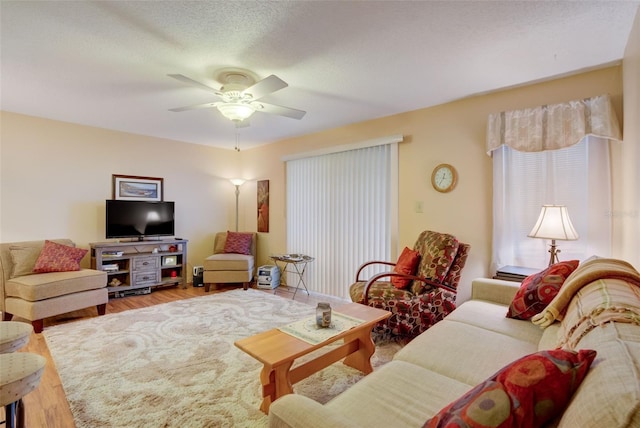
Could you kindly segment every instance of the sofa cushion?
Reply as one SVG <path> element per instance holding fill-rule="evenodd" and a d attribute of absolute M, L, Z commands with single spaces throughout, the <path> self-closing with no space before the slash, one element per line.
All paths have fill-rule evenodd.
<path fill-rule="evenodd" d="M 566 407 L 574 393 L 586 375 L 596 354 L 595 350 L 582 350 L 578 352 L 561 350 L 539 351 L 519 359 L 508 365 L 461 397 L 444 408 L 437 415 L 426 422 L 423 427 L 430 428 L 452 426 L 516 428 L 530 428 L 542 426 L 561 413 Z"/>
<path fill-rule="evenodd" d="M 407 275 L 415 275 L 420 259 L 420 253 L 405 247 L 400 256 L 394 268 L 393 272 Z M 395 276 L 391 276 L 390 280 L 393 286 L 398 289 L 404 289 L 411 283 L 411 279 Z"/>
<path fill-rule="evenodd" d="M 468 324 L 446 319 L 432 326 L 426 333 L 420 335 L 414 339 L 394 356 L 394 360 L 399 360 L 414 364 L 439 373 L 448 377 L 470 385 L 475 385 L 483 381 L 507 364 L 519 358 L 537 351 L 537 344 Z M 503 312 L 500 318 L 505 318 Z M 500 352 L 496 353 L 497 348 Z"/>
<path fill-rule="evenodd" d="M 345 415 L 362 427 L 420 427 L 426 419 L 435 414 L 444 406 L 470 389 L 471 385 L 459 382 L 435 372 L 401 361 L 391 361 L 378 369 L 373 373 L 363 378 L 345 392 L 334 398 L 325 405 L 333 413 Z"/>
<path fill-rule="evenodd" d="M 387 281 L 376 281 L 371 286 L 368 293 L 370 300 L 371 298 L 386 300 L 410 300 L 414 295 L 407 289 L 398 289 L 393 286 L 391 282 Z M 363 303 L 363 298 L 364 287 L 366 284 L 365 280 L 352 284 L 349 290 L 351 301 L 359 303 Z"/>
<path fill-rule="evenodd" d="M 531 322 L 504 317 L 505 306 L 495 303 L 484 301 L 472 300 L 466 302 L 446 317 L 447 321 L 453 321 L 467 324 L 508 336 L 520 340 L 525 341 L 533 345 L 537 345 L 545 332 Z"/>
<path fill-rule="evenodd" d="M 565 261 L 554 264 L 536 274 L 528 276 L 523 282 L 510 305 L 507 313 L 507 317 L 526 320 L 543 311 L 558 293 L 562 285 L 570 274 L 578 267 L 579 260 L 572 260 L 570 261 Z"/>
<path fill-rule="evenodd" d="M 253 233 L 244 233 L 234 232 L 228 231 L 225 243 L 224 253 L 233 253 L 251 255 L 251 245 L 253 237 Z"/>
<path fill-rule="evenodd" d="M 5 284 L 5 293 L 7 297 L 18 297 L 24 300 L 33 302 L 83 291 L 97 289 L 106 287 L 107 273 L 90 269 L 82 269 L 78 271 L 44 273 L 19 277 L 8 280 Z"/>
<path fill-rule="evenodd" d="M 560 322 L 555 322 L 544 329 L 542 336 L 538 344 L 538 350 L 556 349 L 560 347 L 559 339 L 558 337 L 560 329 Z"/>
<path fill-rule="evenodd" d="M 254 263 L 254 259 L 252 255 L 248 255 L 231 253 L 227 254 L 224 253 L 220 254 L 215 254 L 208 257 L 204 260 L 204 271 L 248 271 L 253 269 Z"/>
<path fill-rule="evenodd" d="M 43 248 L 35 264 L 33 271 L 37 273 L 60 272 L 76 271 L 80 270 L 80 262 L 86 254 L 88 250 L 65 245 L 46 240 Z"/>
<path fill-rule="evenodd" d="M 30 246 L 14 245 L 9 248 L 10 253 L 13 264 L 13 269 L 10 275 L 10 278 L 33 274 L 33 270 L 36 262 L 42 250 L 42 247 Z"/>

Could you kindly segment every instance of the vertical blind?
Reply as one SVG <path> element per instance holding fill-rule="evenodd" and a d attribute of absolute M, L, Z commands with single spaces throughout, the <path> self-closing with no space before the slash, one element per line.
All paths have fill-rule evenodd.
<path fill-rule="evenodd" d="M 304 254 L 314 257 L 315 261 L 308 265 L 304 278 L 310 291 L 348 299 L 348 288 L 353 281 L 358 267 L 367 260 L 389 260 L 397 215 L 397 204 L 392 203 L 397 192 L 393 189 L 397 173 L 397 143 L 386 144 L 291 160 L 286 162 L 287 220 L 287 252 Z M 286 283 L 294 287 L 298 279 L 290 273 Z"/>

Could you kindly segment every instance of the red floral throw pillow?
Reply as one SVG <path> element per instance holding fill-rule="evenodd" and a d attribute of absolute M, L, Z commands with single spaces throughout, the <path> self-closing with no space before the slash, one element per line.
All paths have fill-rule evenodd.
<path fill-rule="evenodd" d="M 80 262 L 88 250 L 65 245 L 46 240 L 43 248 L 35 264 L 33 271 L 37 273 L 57 272 L 76 271 L 80 270 Z"/>
<path fill-rule="evenodd" d="M 251 254 L 251 246 L 253 235 L 252 233 L 241 233 L 228 231 L 224 249 L 224 253 L 231 253 L 244 254 L 248 255 Z"/>
<path fill-rule="evenodd" d="M 561 287 L 569 275 L 578 267 L 579 260 L 570 260 L 557 263 L 538 273 L 527 277 L 522 283 L 521 286 L 510 305 L 506 316 L 510 318 L 527 320 L 544 310 L 558 293 Z"/>
<path fill-rule="evenodd" d="M 460 398 L 447 406 L 424 424 L 423 428 L 457 428 L 461 427 L 478 428 L 494 427 L 501 428 L 530 428 L 543 426 L 561 413 L 567 406 L 573 394 L 585 377 L 596 354 L 595 350 L 568 351 L 557 349 L 530 354 L 504 367 L 494 375 L 468 392 Z"/>
<path fill-rule="evenodd" d="M 405 247 L 400 256 L 394 268 L 394 272 L 409 275 L 414 275 L 418 266 L 420 260 L 420 256 L 419 252 L 412 250 L 407 247 Z M 391 282 L 396 289 L 404 289 L 411 283 L 411 279 L 404 278 L 397 276 L 391 276 Z"/>

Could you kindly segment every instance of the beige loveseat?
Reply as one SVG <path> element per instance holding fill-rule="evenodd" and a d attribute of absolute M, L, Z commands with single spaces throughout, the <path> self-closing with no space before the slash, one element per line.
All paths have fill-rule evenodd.
<path fill-rule="evenodd" d="M 270 405 L 270 427 L 420 427 L 443 408 L 514 360 L 540 350 L 553 349 L 559 347 L 566 320 L 576 321 L 577 306 L 584 305 L 579 310 L 599 316 L 607 314 L 576 298 L 571 301 L 564 321 L 554 323 L 544 330 L 530 322 L 505 317 L 509 305 L 519 287 L 519 283 L 488 279 L 477 279 L 472 282 L 472 299 L 464 303 L 443 320 L 420 335 L 397 353 L 394 359 L 324 405 L 294 393 L 280 398 Z M 576 340 L 575 349 L 592 349 L 597 351 L 596 359 L 562 415 L 548 425 L 566 428 L 640 427 L 640 287 L 633 285 L 621 298 L 628 303 L 627 312 L 636 323 L 610 321 L 584 329 Z M 591 283 L 582 290 L 598 293 L 597 287 L 610 285 L 613 280 L 605 279 L 602 284 Z"/>
<path fill-rule="evenodd" d="M 35 254 L 44 247 L 45 241 L 25 241 L 0 244 L 0 310 L 3 314 L 3 320 L 10 320 L 15 316 L 31 321 L 36 333 L 40 333 L 43 328 L 43 319 L 49 317 L 96 305 L 99 316 L 105 313 L 108 294 L 106 287 L 107 277 L 105 272 L 89 269 L 65 272 L 31 273 L 28 265 L 33 263 L 25 254 Z M 73 241 L 66 239 L 57 239 L 51 241 L 68 246 L 74 246 Z"/>

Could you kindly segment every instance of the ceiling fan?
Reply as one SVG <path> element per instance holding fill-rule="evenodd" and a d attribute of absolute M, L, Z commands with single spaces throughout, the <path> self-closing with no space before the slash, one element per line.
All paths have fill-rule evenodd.
<path fill-rule="evenodd" d="M 201 104 L 170 109 L 170 111 L 177 112 L 205 108 L 217 108 L 223 116 L 239 124 L 247 119 L 256 111 L 283 116 L 299 120 L 305 115 L 305 111 L 264 102 L 259 100 L 263 97 L 288 86 L 288 84 L 273 74 L 256 82 L 255 76 L 251 71 L 235 68 L 222 69 L 217 73 L 216 80 L 222 84 L 219 90 L 180 74 L 169 74 L 167 75 L 189 85 L 215 93 L 222 101 L 210 102 Z"/>

